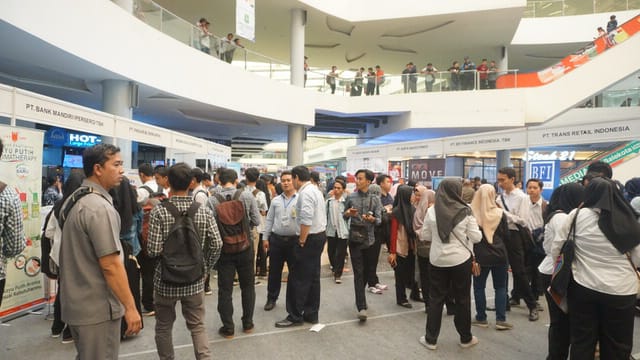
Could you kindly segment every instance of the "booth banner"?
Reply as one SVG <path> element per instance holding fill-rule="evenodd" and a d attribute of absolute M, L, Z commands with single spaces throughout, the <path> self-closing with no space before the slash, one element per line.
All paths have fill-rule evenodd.
<path fill-rule="evenodd" d="M 402 179 L 403 175 L 402 161 L 389 161 L 388 164 L 388 174 L 391 178 L 392 182 L 397 182 L 401 177 Z"/>
<path fill-rule="evenodd" d="M 387 155 L 391 158 L 398 157 L 422 157 L 442 155 L 444 148 L 442 140 L 431 140 L 427 141 L 421 141 L 391 144 L 390 145 L 387 151 Z"/>
<path fill-rule="evenodd" d="M 166 147 L 166 145 L 171 143 L 171 132 L 161 128 L 134 121 L 131 121 L 124 118 L 118 118 L 116 124 L 115 132 L 118 138 L 126 139 L 158 146 Z"/>
<path fill-rule="evenodd" d="M 182 150 L 194 153 L 200 155 L 207 154 L 208 149 L 204 141 L 200 140 L 197 138 L 186 135 L 182 135 L 177 133 L 173 133 L 172 136 L 171 148 L 178 150 Z"/>
<path fill-rule="evenodd" d="M 543 181 L 542 197 L 547 200 L 551 198 L 553 190 L 560 185 L 560 160 L 546 160 L 542 161 L 527 161 L 527 179 L 539 179 Z"/>
<path fill-rule="evenodd" d="M 5 289 L 0 312 L 0 319 L 10 316 L 45 302 L 40 266 L 41 246 L 40 242 L 41 224 L 40 206 L 43 146 L 43 132 L 18 127 L 0 126 L 0 135 L 4 148 L 0 163 L 0 180 L 16 190 L 20 199 L 27 245 L 23 252 L 14 258 L 7 259 L 7 272 Z"/>
<path fill-rule="evenodd" d="M 423 183 L 425 185 L 429 185 L 432 180 L 432 177 L 441 177 L 445 175 L 445 159 L 418 159 L 414 160 L 409 160 L 409 180 L 415 181 L 419 183 Z"/>
<path fill-rule="evenodd" d="M 592 161 L 602 161 L 614 167 L 639 155 L 640 155 L 640 141 L 631 141 L 607 153 L 592 159 Z M 560 180 L 560 184 L 564 184 L 574 182 L 579 182 L 586 174 L 589 163 L 584 164 L 578 168 L 564 175 Z"/>
<path fill-rule="evenodd" d="M 386 148 L 382 147 L 352 147 L 347 150 L 347 172 L 354 173 L 359 169 L 368 169 L 374 172 L 383 173 L 387 171 L 387 157 Z"/>
<path fill-rule="evenodd" d="M 236 0 L 236 34 L 250 41 L 255 42 L 255 0 Z"/>
<path fill-rule="evenodd" d="M 448 138 L 444 139 L 444 152 L 447 154 L 454 154 L 462 152 L 485 151 L 489 151 L 511 149 L 518 149 L 527 147 L 527 132 L 523 129 L 477 134 Z"/>
<path fill-rule="evenodd" d="M 549 128 L 540 128 L 536 127 L 528 129 L 528 140 L 530 146 L 548 145 L 557 146 L 555 145 L 599 143 L 614 141 L 632 140 L 637 139 L 640 133 L 640 121 L 636 120 L 628 120 L 605 123 L 581 124 L 567 127 Z"/>
<path fill-rule="evenodd" d="M 108 115 L 70 104 L 42 99 L 21 92 L 16 92 L 15 101 L 16 105 L 15 110 L 15 116 L 19 119 L 31 120 L 39 123 L 96 134 L 110 136 L 114 136 L 115 119 L 112 115 Z"/>

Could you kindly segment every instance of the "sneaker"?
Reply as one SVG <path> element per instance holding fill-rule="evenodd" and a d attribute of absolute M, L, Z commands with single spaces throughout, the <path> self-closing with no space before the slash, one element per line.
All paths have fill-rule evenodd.
<path fill-rule="evenodd" d="M 437 349 L 437 345 L 435 344 L 429 344 L 426 340 L 425 336 L 421 336 L 419 340 L 420 344 L 421 344 L 425 347 L 430 350 L 435 350 Z"/>
<path fill-rule="evenodd" d="M 243 325 L 243 332 L 247 334 L 248 334 L 252 333 L 254 329 L 254 324 L 252 323 L 247 324 Z"/>
<path fill-rule="evenodd" d="M 74 342 L 74 340 L 72 336 L 69 331 L 68 335 L 67 333 L 66 333 L 62 335 L 62 339 L 61 343 L 64 344 L 69 344 Z"/>
<path fill-rule="evenodd" d="M 370 292 L 374 294 L 381 294 L 383 293 L 382 290 L 379 289 L 375 287 L 369 287 L 369 292 Z"/>
<path fill-rule="evenodd" d="M 337 284 L 341 284 L 342 282 L 341 278 L 339 277 L 335 277 L 335 283 Z"/>
<path fill-rule="evenodd" d="M 512 306 L 520 306 L 520 301 L 519 299 L 511 298 L 509 300 L 509 305 Z"/>
<path fill-rule="evenodd" d="M 151 311 L 143 311 L 142 314 L 144 316 L 155 316 L 155 311 L 153 310 L 149 310 Z"/>
<path fill-rule="evenodd" d="M 377 283 L 374 287 L 380 290 L 387 290 L 388 288 L 388 286 L 384 284 Z"/>
<path fill-rule="evenodd" d="M 234 336 L 234 331 L 235 330 L 226 328 L 223 326 L 224 327 L 220 327 L 218 331 L 219 334 L 226 339 L 232 339 Z"/>
<path fill-rule="evenodd" d="M 367 320 L 367 313 L 366 309 L 363 309 L 358 311 L 357 316 L 361 323 Z"/>
<path fill-rule="evenodd" d="M 52 338 L 56 338 L 60 337 L 64 329 L 65 328 L 58 330 L 59 329 L 52 330 L 51 336 Z"/>
<path fill-rule="evenodd" d="M 542 305 L 541 306 L 540 302 L 536 301 L 536 310 L 539 312 L 544 311 L 544 309 Z"/>
<path fill-rule="evenodd" d="M 475 326 L 483 328 L 488 328 L 489 325 L 487 320 L 473 320 L 471 323 L 472 326 Z"/>
<path fill-rule="evenodd" d="M 495 329 L 498 330 L 502 331 L 505 330 L 511 330 L 513 327 L 513 325 L 505 321 L 496 321 Z"/>
<path fill-rule="evenodd" d="M 536 321 L 540 318 L 539 317 L 537 309 L 533 308 L 535 309 L 530 309 L 528 319 L 529 317 L 529 321 Z"/>
<path fill-rule="evenodd" d="M 479 342 L 478 338 L 476 336 L 472 336 L 472 338 L 469 342 L 465 343 L 460 343 L 459 346 L 463 348 L 469 348 L 473 346 L 478 344 Z"/>
<path fill-rule="evenodd" d="M 208 296 L 208 295 L 212 295 L 213 293 L 214 292 L 210 289 L 205 289 L 204 293 Z"/>

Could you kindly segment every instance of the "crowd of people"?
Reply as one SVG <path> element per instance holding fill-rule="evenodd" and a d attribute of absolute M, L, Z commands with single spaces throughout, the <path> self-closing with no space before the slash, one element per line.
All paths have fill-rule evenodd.
<path fill-rule="evenodd" d="M 390 176 L 362 169 L 355 172 L 355 191 L 347 192 L 347 179 L 339 176 L 323 185 L 319 174 L 299 165 L 277 177 L 246 168 L 242 182 L 234 169 L 218 168 L 213 176 L 182 162 L 169 167 L 141 164 L 138 169 L 142 185 L 136 187 L 125 177 L 118 147 L 102 143 L 84 151 L 82 172 L 73 172 L 62 187 L 63 198 L 56 201 L 46 220 L 43 242 L 50 243 L 42 264 L 43 272 L 59 282 L 51 333 L 75 344 L 80 358 L 117 358 L 120 339 L 137 335 L 143 326 L 144 316 L 155 316 L 155 341 L 160 358 L 173 358 L 172 330 L 178 301 L 192 341 L 196 359 L 212 358 L 205 323 L 204 297 L 213 293 L 210 281 L 217 279 L 217 309 L 221 324 L 218 333 L 227 340 L 236 336 L 232 292 L 237 283 L 241 297 L 241 328 L 244 333 L 253 333 L 257 277 L 268 277 L 265 311 L 277 309 L 285 263 L 288 269 L 284 314 L 274 327 L 285 328 L 320 322 L 320 293 L 321 255 L 326 248 L 335 285 L 341 286 L 347 257 L 353 274 L 354 316 L 362 323 L 367 322 L 369 306 L 365 293 L 382 294 L 389 288 L 377 276 L 378 258 L 384 254 L 395 275 L 395 303 L 407 309 L 422 303 L 427 314 L 424 335 L 415 337 L 429 350 L 437 350 L 444 308 L 452 316 L 462 349 L 480 342 L 471 329 L 490 327 L 489 310 L 495 311 L 494 329 L 501 331 L 513 330 L 506 313 L 524 299 L 530 321 L 537 321 L 542 307 L 538 300 L 544 293 L 550 317 L 548 359 L 592 358 L 598 350 L 602 359 L 628 358 L 632 345 L 637 286 L 635 268 L 640 262 L 640 178 L 635 178 L 622 185 L 612 180 L 611 167 L 604 162 L 592 162 L 582 183 L 566 184 L 556 188 L 548 202 L 542 198 L 543 181 L 529 178 L 525 183 L 526 193 L 517 186 L 516 171 L 510 167 L 498 169 L 497 188 L 480 181 L 445 178 L 435 191 L 414 183 L 394 185 Z M 567 240 L 573 245 L 572 278 L 567 282 L 564 304 L 548 290 L 557 272 L 556 259 L 565 254 Z M 12 219 L 13 241 L 3 233 L 3 257 L 9 257 L 24 246 L 23 230 Z M 5 189 L 2 204 L 21 214 L 18 198 Z M 485 292 L 490 273 L 495 293 L 495 306 L 487 304 Z M 513 282 L 509 296 L 509 268 Z M 470 301 L 473 290 L 475 310 Z"/>

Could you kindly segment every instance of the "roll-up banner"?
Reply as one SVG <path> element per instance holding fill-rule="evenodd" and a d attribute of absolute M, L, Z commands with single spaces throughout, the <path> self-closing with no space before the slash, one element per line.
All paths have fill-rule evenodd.
<path fill-rule="evenodd" d="M 255 0 L 236 0 L 236 34 L 250 41 L 255 42 Z"/>
<path fill-rule="evenodd" d="M 40 271 L 41 257 L 41 215 L 40 210 L 43 140 L 44 132 L 23 128 L 4 126 L 0 126 L 0 135 L 4 148 L 0 163 L 0 180 L 16 191 L 20 200 L 26 239 L 26 247 L 22 253 L 13 258 L 7 259 L 5 288 L 0 311 L 0 319 L 18 316 L 19 314 L 41 306 L 45 303 L 43 287 L 43 278 Z"/>

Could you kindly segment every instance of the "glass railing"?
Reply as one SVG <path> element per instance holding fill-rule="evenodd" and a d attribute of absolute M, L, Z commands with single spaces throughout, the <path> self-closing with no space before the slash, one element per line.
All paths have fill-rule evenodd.
<path fill-rule="evenodd" d="M 640 8 L 640 0 L 548 0 L 528 0 L 523 17 L 546 17 L 565 16 L 604 13 L 613 13 L 617 11 L 635 10 Z"/>

